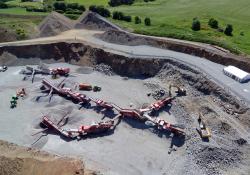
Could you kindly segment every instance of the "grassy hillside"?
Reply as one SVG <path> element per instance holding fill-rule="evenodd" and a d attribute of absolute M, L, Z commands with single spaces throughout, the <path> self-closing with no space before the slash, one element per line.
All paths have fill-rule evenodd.
<path fill-rule="evenodd" d="M 49 13 L 39 12 L 27 12 L 25 8 L 17 7 L 12 7 L 14 8 L 0 9 L 0 14 L 9 14 L 18 15 L 22 15 L 37 16 L 45 16 Z M 0 21 L 1 23 L 1 18 Z"/>
<path fill-rule="evenodd" d="M 1 16 L 0 25 L 0 42 L 12 41 L 16 40 L 20 40 L 32 38 L 38 35 L 38 32 L 37 25 L 42 21 L 43 17 L 41 16 L 30 16 L 32 15 L 28 16 L 19 16 L 14 16 L 10 17 L 5 16 Z"/>
<path fill-rule="evenodd" d="M 161 36 L 164 36 L 176 38 L 210 43 L 219 45 L 235 52 L 244 52 L 250 55 L 250 4 L 248 0 L 204 0 L 157 0 L 147 3 L 142 0 L 138 0 L 133 5 L 129 6 L 109 7 L 108 4 L 108 0 L 64 0 L 67 2 L 76 2 L 84 5 L 87 7 L 92 4 L 99 5 L 103 5 L 107 7 L 112 11 L 121 11 L 126 15 L 130 15 L 133 17 L 138 16 L 142 18 L 142 20 L 146 17 L 151 17 L 152 26 L 147 27 L 143 24 L 134 24 L 134 19 L 131 23 L 109 19 L 113 22 L 138 33 Z M 215 29 L 212 29 L 206 24 L 210 18 L 216 18 L 219 22 L 219 27 L 224 29 L 227 24 L 232 24 L 234 29 L 232 37 L 224 35 L 224 33 L 219 32 Z M 201 30 L 196 32 L 191 30 L 192 19 L 197 16 L 201 22 Z M 15 12 L 14 10 L 6 10 L 0 9 L 0 13 L 15 13 L 20 14 L 25 13 L 30 14 L 29 12 L 25 12 L 19 9 Z M 10 1 L 7 3 L 17 3 L 19 0 Z M 55 0 L 45 0 L 46 1 L 52 2 Z M 34 3 L 34 7 L 40 4 Z"/>
<path fill-rule="evenodd" d="M 114 8 L 111 8 L 112 11 L 117 10 L 133 16 L 137 15 L 143 18 L 147 16 L 151 18 L 152 26 L 146 28 L 143 24 L 137 25 L 132 22 L 128 23 L 119 21 L 113 21 L 127 28 L 132 29 L 139 33 L 162 36 L 165 36 L 183 39 L 213 43 L 232 49 L 237 49 L 250 54 L 250 10 L 250 3 L 246 0 L 205 0 L 158 0 L 148 3 L 142 2 L 138 2 L 131 6 L 122 6 Z M 232 24 L 234 29 L 232 37 L 226 36 L 214 29 L 209 28 L 207 24 L 210 17 L 217 19 L 221 28 L 225 28 L 226 24 Z M 198 17 L 201 22 L 202 30 L 194 33 L 191 29 L 191 25 L 193 17 Z"/>

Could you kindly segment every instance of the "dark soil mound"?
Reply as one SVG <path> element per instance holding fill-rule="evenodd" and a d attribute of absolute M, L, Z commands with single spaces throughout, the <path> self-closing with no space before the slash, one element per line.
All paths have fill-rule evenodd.
<path fill-rule="evenodd" d="M 91 12 L 87 12 L 80 16 L 75 25 L 75 28 L 82 28 L 98 30 L 103 30 L 105 31 L 113 29 L 114 30 L 122 30 L 119 27 L 113 24 L 101 16 L 95 13 Z"/>

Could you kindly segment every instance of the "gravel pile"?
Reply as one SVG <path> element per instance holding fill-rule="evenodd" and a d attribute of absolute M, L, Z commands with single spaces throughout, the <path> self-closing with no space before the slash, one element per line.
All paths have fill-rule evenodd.
<path fill-rule="evenodd" d="M 53 12 L 47 16 L 40 24 L 39 26 L 40 34 L 41 37 L 53 36 L 58 34 L 64 31 L 65 31 L 69 30 L 73 28 L 73 21 L 63 15 L 56 12 Z"/>
<path fill-rule="evenodd" d="M 156 83 L 158 82 L 148 81 L 144 83 L 145 86 L 151 90 L 151 92 L 146 95 L 151 96 L 152 94 L 152 96 L 155 100 L 159 100 L 167 96 L 168 94 L 164 88 L 158 84 Z"/>
<path fill-rule="evenodd" d="M 76 23 L 74 27 L 78 29 L 81 28 L 91 29 L 98 30 L 104 30 L 104 31 L 113 29 L 114 30 L 122 30 L 119 27 L 112 23 L 107 20 L 101 16 L 99 14 L 88 11 L 89 12 L 85 12 L 82 16 L 80 16 Z"/>
<path fill-rule="evenodd" d="M 102 73 L 109 76 L 114 75 L 112 68 L 108 65 L 104 64 L 100 63 L 102 64 L 95 65 L 94 70 Z"/>

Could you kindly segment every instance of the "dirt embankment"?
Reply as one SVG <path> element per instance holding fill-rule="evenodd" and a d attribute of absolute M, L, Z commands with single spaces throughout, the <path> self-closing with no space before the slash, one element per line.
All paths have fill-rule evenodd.
<path fill-rule="evenodd" d="M 0 141 L 0 175 L 33 175 L 34 173 L 37 175 L 42 175 L 46 174 L 53 175 L 72 175 L 77 174 L 82 175 L 86 175 L 95 174 L 91 172 L 86 170 L 82 161 L 75 159 L 59 157 L 54 155 L 48 154 L 48 153 L 29 148 L 19 146 L 2 141 Z"/>
<path fill-rule="evenodd" d="M 203 57 L 211 61 L 224 65 L 233 65 L 242 69 L 248 72 L 250 72 L 250 59 L 241 56 L 237 56 L 230 53 L 218 47 L 208 46 L 210 45 L 204 46 L 200 45 L 200 46 L 194 44 L 175 41 L 173 40 L 166 40 L 155 38 L 144 36 L 140 36 L 125 32 L 124 31 L 110 30 L 101 35 L 97 36 L 101 39 L 108 42 L 120 44 L 131 45 L 148 45 L 162 48 L 184 53 L 197 56 L 199 57 Z"/>
<path fill-rule="evenodd" d="M 17 40 L 17 36 L 16 33 L 6 28 L 0 27 L 0 42 L 6 42 L 15 41 Z"/>

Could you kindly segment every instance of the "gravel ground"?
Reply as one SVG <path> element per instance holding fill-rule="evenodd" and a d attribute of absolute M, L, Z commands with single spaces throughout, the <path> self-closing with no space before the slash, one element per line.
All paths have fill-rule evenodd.
<path fill-rule="evenodd" d="M 83 93 L 89 96 L 111 102 L 125 108 L 129 107 L 136 108 L 150 103 L 161 97 L 153 95 L 161 89 L 167 93 L 169 84 L 176 82 L 183 85 L 188 91 L 186 97 L 177 97 L 171 106 L 160 112 L 159 116 L 171 122 L 185 126 L 186 137 L 180 138 L 167 133 L 158 132 L 149 125 L 133 120 L 125 119 L 113 130 L 108 133 L 72 141 L 64 139 L 55 133 L 50 132 L 48 136 L 44 136 L 37 143 L 32 144 L 42 135 L 30 136 L 41 130 L 39 123 L 43 114 L 48 114 L 53 120 L 57 120 L 63 115 L 69 112 L 69 121 L 63 128 L 77 128 L 83 124 L 89 124 L 94 121 L 107 120 L 114 117 L 117 113 L 89 107 L 79 109 L 80 106 L 54 94 L 50 103 L 48 98 L 41 98 L 37 103 L 35 98 L 43 94 L 40 93 L 41 79 L 51 77 L 36 76 L 33 85 L 30 80 L 22 81 L 22 77 L 19 73 L 23 66 L 9 67 L 8 71 L 1 73 L 4 78 L 0 79 L 0 98 L 4 100 L 0 105 L 1 112 L 0 123 L 0 139 L 21 145 L 33 147 L 56 154 L 73 157 L 78 157 L 85 161 L 87 168 L 99 171 L 103 174 L 191 174 L 239 174 L 249 174 L 249 134 L 246 127 L 240 117 L 241 113 L 237 118 L 223 110 L 217 103 L 213 95 L 204 95 L 204 91 L 199 91 L 181 78 L 185 72 L 188 77 L 199 73 L 193 70 L 179 68 L 172 66 L 165 66 L 155 77 L 140 79 L 119 76 L 114 74 L 109 66 L 98 64 L 95 68 L 75 66 L 63 63 L 49 64 L 50 67 L 70 67 L 72 71 L 71 75 L 65 80 L 67 87 L 73 88 L 76 82 L 88 83 L 102 87 L 101 92 L 84 91 Z M 196 130 L 198 126 L 197 119 L 198 112 L 202 112 L 213 135 L 209 142 L 201 140 Z M 28 95 L 26 98 L 18 100 L 17 108 L 10 109 L 9 99 L 19 87 L 26 87 Z M 52 80 L 56 84 L 64 78 Z M 33 58 L 32 62 L 39 61 Z"/>
<path fill-rule="evenodd" d="M 186 167 L 192 166 L 186 155 L 184 142 L 178 145 L 175 138 L 168 134 L 157 133 L 151 128 L 143 123 L 129 120 L 123 120 L 114 131 L 104 135 L 89 138 L 79 141 L 67 141 L 54 134 L 50 134 L 46 137 L 44 137 L 32 146 L 40 149 L 62 155 L 79 157 L 86 161 L 88 167 L 92 169 L 99 170 L 105 174 L 182 174 L 186 172 L 191 172 L 191 174 L 199 174 L 199 169 L 192 168 L 188 171 Z M 10 67 L 7 72 L 1 73 L 5 78 L 0 79 L 0 88 L 1 86 L 0 98 L 4 100 L 0 105 L 2 115 L 0 119 L 0 139 L 6 140 L 21 145 L 30 146 L 39 136 L 32 137 L 31 134 L 40 130 L 38 125 L 43 114 L 49 114 L 54 117 L 59 116 L 68 111 L 71 110 L 69 123 L 63 127 L 70 128 L 75 128 L 82 124 L 89 124 L 93 121 L 100 121 L 103 117 L 104 111 L 97 112 L 90 108 L 88 109 L 84 108 L 79 110 L 77 105 L 58 96 L 54 95 L 50 103 L 46 98 L 42 99 L 38 102 L 34 101 L 37 96 L 41 95 L 39 91 L 40 82 L 43 77 L 36 76 L 34 84 L 29 81 L 22 81 L 22 76 L 18 72 L 23 67 Z M 65 64 L 53 64 L 52 66 L 65 66 L 70 67 L 73 71 L 72 75 L 68 78 L 66 85 L 70 87 L 76 82 L 84 82 L 103 87 L 102 91 L 97 93 L 91 92 L 83 92 L 94 98 L 98 98 L 113 102 L 122 107 L 127 107 L 132 104 L 135 107 L 155 101 L 152 97 L 148 97 L 146 94 L 152 91 L 145 85 L 146 80 L 136 79 L 129 79 L 118 76 L 108 76 L 102 73 L 94 71 L 88 71 L 84 74 L 87 71 L 79 71 L 79 67 Z M 28 95 L 29 96 L 23 100 L 19 98 L 17 108 L 10 109 L 9 105 L 10 98 L 19 87 L 26 87 Z M 171 112 L 165 111 L 160 112 L 160 117 L 167 119 L 169 121 L 176 123 L 176 118 Z M 175 144 L 178 150 L 171 154 L 167 154 L 171 144 Z M 107 113 L 106 119 L 115 115 L 111 113 Z"/>

